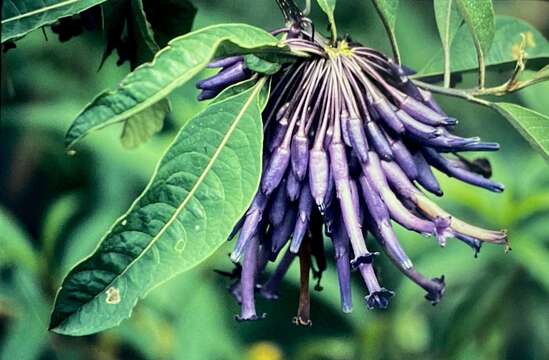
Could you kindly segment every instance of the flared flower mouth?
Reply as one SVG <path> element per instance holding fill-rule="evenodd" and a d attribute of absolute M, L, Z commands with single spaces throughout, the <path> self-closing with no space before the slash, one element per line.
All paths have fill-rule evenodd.
<path fill-rule="evenodd" d="M 398 269 L 427 292 L 426 298 L 435 305 L 445 291 L 444 277 L 429 279 L 419 273 L 398 240 L 393 228 L 394 223 L 426 236 L 432 236 L 443 247 L 449 237 L 457 238 L 478 252 L 481 242 L 507 244 L 506 232 L 487 230 L 468 224 L 443 210 L 424 194 L 424 190 L 441 197 L 443 193 L 432 168 L 460 181 L 495 192 L 503 192 L 503 185 L 490 180 L 491 171 L 487 162 L 470 162 L 457 153 L 471 151 L 495 151 L 499 144 L 483 142 L 478 137 L 464 138 L 451 134 L 457 119 L 447 115 L 434 100 L 430 92 L 416 86 L 409 76 L 414 73 L 378 51 L 361 45 L 347 38 L 330 45 L 308 27 L 296 26 L 275 32 L 285 36 L 285 43 L 293 50 L 307 55 L 285 65 L 270 77 L 271 90 L 263 115 L 265 140 L 263 153 L 264 165 L 259 189 L 245 216 L 237 224 L 231 237 L 238 235 L 230 260 L 243 266 L 231 289 L 242 306 L 239 320 L 258 320 L 255 308 L 255 295 L 276 300 L 280 283 L 295 258 L 300 258 L 301 284 L 296 324 L 309 325 L 309 278 L 311 271 L 319 277 L 326 266 L 324 234 L 332 241 L 338 278 L 342 312 L 352 311 L 350 276 L 354 270 L 360 274 L 367 288 L 366 304 L 369 309 L 386 309 L 394 293 L 380 285 L 373 266 L 377 253 L 371 250 L 368 232 Z M 215 60 L 209 66 L 223 68 L 217 75 L 197 83 L 201 100 L 212 98 L 228 87 L 252 77 L 264 76 L 247 68 L 244 56 L 234 56 Z M 274 262 L 280 257 L 278 264 L 266 279 L 262 276 L 269 262 Z"/>

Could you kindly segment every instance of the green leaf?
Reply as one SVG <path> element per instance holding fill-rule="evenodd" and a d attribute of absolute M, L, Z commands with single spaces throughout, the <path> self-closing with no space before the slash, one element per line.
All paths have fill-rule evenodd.
<path fill-rule="evenodd" d="M 495 33 L 495 15 L 493 7 L 492 0 L 456 0 L 458 8 L 466 23 L 473 38 L 477 54 L 480 77 L 480 88 L 484 87 L 485 75 L 485 60 L 493 41 Z"/>
<path fill-rule="evenodd" d="M 166 97 L 176 88 L 182 85 L 195 75 L 214 57 L 220 57 L 238 53 L 269 52 L 276 52 L 287 51 L 285 47 L 279 46 L 279 40 L 263 30 L 244 24 L 223 24 L 208 27 L 177 38 L 171 41 L 169 45 L 158 53 L 152 62 L 144 64 L 126 76 L 115 90 L 104 92 L 94 99 L 78 116 L 68 130 L 65 141 L 68 148 L 72 147 L 74 143 L 90 132 L 124 120 L 146 109 Z"/>
<path fill-rule="evenodd" d="M 400 54 L 398 48 L 395 34 L 395 30 L 397 14 L 399 5 L 399 0 L 372 0 L 373 3 L 382 21 L 388 36 L 391 43 L 392 48 L 395 60 L 400 64 Z"/>
<path fill-rule="evenodd" d="M 24 36 L 29 32 L 45 25 L 51 24 L 60 18 L 74 15 L 94 6 L 102 3 L 106 0 L 7 0 L 2 3 L 1 42 L 3 43 L 9 40 L 18 38 Z"/>
<path fill-rule="evenodd" d="M 147 140 L 153 135 L 161 130 L 163 126 L 165 116 L 170 110 L 170 105 L 168 99 L 162 99 L 157 103 L 146 109 L 132 116 L 124 121 L 124 125 L 121 136 L 121 142 L 124 147 L 131 149 L 136 147 Z"/>
<path fill-rule="evenodd" d="M 493 43 L 489 52 L 486 58 L 486 66 L 506 65 L 516 63 L 518 52 L 522 40 L 521 33 L 526 34 L 526 45 L 527 59 L 531 60 L 538 59 L 549 59 L 549 43 L 538 30 L 526 22 L 516 18 L 505 16 L 496 16 L 496 30 Z M 468 33 L 466 28 L 462 27 L 458 32 L 453 42 L 451 49 L 451 56 L 452 60 L 451 67 L 451 72 L 460 72 L 474 70 L 478 68 L 477 59 L 473 41 Z M 430 60 L 424 68 L 419 71 L 416 77 L 424 77 L 435 76 L 443 74 L 444 68 L 443 52 L 442 51 Z"/>
<path fill-rule="evenodd" d="M 188 123 L 181 131 L 160 162 L 150 183 L 126 214 L 116 222 L 93 254 L 74 268 L 66 277 L 58 293 L 49 328 L 58 333 L 73 335 L 90 334 L 116 325 L 129 316 L 136 302 L 153 288 L 172 277 L 199 264 L 224 243 L 233 225 L 242 215 L 257 189 L 261 168 L 262 124 L 258 98 L 265 81 L 261 79 L 256 86 L 240 94 L 212 104 Z"/>
<path fill-rule="evenodd" d="M 0 264 L 15 264 L 24 265 L 26 269 L 36 270 L 38 264 L 38 260 L 31 243 L 29 235 L 21 228 L 17 222 L 8 212 L 8 211 L 0 207 Z"/>
<path fill-rule="evenodd" d="M 249 54 L 244 57 L 245 63 L 247 68 L 254 72 L 270 75 L 274 74 L 280 70 L 281 66 L 279 63 L 267 61 L 253 54 Z"/>
<path fill-rule="evenodd" d="M 511 103 L 494 103 L 494 105 L 499 112 L 513 125 L 525 139 L 549 161 L 549 117 L 540 113 L 534 111 Z"/>
<path fill-rule="evenodd" d="M 435 16 L 439 33 L 441 40 L 443 49 L 444 59 L 445 86 L 449 86 L 450 63 L 451 65 L 450 56 L 450 48 L 455 36 L 463 21 L 463 19 L 456 6 L 454 0 L 434 0 L 434 4 Z"/>
<path fill-rule="evenodd" d="M 335 8 L 336 4 L 336 0 L 317 0 L 318 5 L 320 6 L 323 11 L 327 16 L 329 20 L 331 30 L 332 34 L 332 39 L 333 37 L 334 41 L 337 36 L 337 30 L 334 15 Z"/>

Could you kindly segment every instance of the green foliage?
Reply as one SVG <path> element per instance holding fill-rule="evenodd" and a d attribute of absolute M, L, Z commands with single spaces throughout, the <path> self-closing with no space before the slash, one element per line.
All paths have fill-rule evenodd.
<path fill-rule="evenodd" d="M 449 85 L 449 77 L 451 60 L 450 53 L 451 46 L 457 32 L 463 22 L 463 18 L 459 12 L 454 0 L 434 0 L 435 20 L 436 18 L 437 25 L 443 48 L 445 85 L 447 88 Z"/>
<path fill-rule="evenodd" d="M 526 45 L 527 59 L 532 61 L 538 59 L 546 61 L 549 59 L 549 43 L 540 32 L 523 20 L 507 16 L 496 16 L 496 30 L 492 46 L 485 59 L 486 66 L 496 68 L 500 66 L 513 64 L 517 61 L 520 45 L 522 41 L 521 34 L 525 34 L 527 41 Z M 478 66 L 473 41 L 465 28 L 461 28 L 456 35 L 451 48 L 451 72 L 457 72 L 475 70 Z M 443 65 L 444 59 L 442 51 L 430 60 L 425 67 L 418 72 L 418 76 L 425 77 L 444 74 Z"/>
<path fill-rule="evenodd" d="M 466 136 L 476 135 L 502 142 L 502 151 L 489 155 L 495 179 L 506 184 L 506 192 L 495 197 L 437 174 L 446 195 L 441 201 L 459 217 L 508 229 L 513 250 L 508 256 L 486 245 L 477 259 L 457 241 L 450 241 L 445 250 L 424 238 L 397 229 L 399 238 L 420 270 L 434 276 L 445 274 L 448 282 L 447 297 L 435 308 L 425 302 L 421 291 L 391 270 L 379 272 L 383 282 L 396 291 L 395 301 L 387 312 L 367 312 L 362 297 L 366 293 L 361 283 L 353 283 L 353 314 L 340 314 L 336 273 L 331 262 L 322 280 L 323 292 L 312 294 L 313 327 L 305 331 L 290 325 L 297 304 L 298 268 L 294 265 L 283 285 L 284 298 L 274 303 L 262 302 L 260 307 L 268 309 L 268 321 L 240 324 L 232 322 L 236 307 L 225 286 L 230 282 L 220 280 L 211 269 L 231 269 L 221 235 L 230 228 L 229 220 L 219 216 L 224 225 L 211 243 L 194 236 L 185 248 L 208 245 L 205 257 L 221 246 L 210 258 L 178 278 L 155 289 L 135 306 L 131 319 L 110 330 L 82 339 L 62 336 L 47 331 L 47 317 L 57 289 L 74 264 L 93 251 L 106 228 L 128 207 L 150 175 L 153 165 L 185 123 L 176 141 L 196 142 L 197 157 L 213 153 L 194 132 L 199 120 L 210 125 L 200 133 L 210 137 L 221 136 L 208 130 L 218 121 L 193 116 L 207 105 L 195 103 L 196 90 L 188 80 L 170 98 L 174 110 L 161 133 L 130 153 L 120 146 L 119 129 L 108 129 L 82 144 L 76 157 L 63 156 L 62 136 L 77 110 L 94 94 L 116 83 L 128 69 L 116 67 L 109 58 L 98 73 L 96 54 L 101 52 L 100 38 L 94 33 L 61 45 L 55 41 L 45 42 L 38 31 L 21 40 L 21 47 L 2 56 L 2 120 L 0 124 L 0 199 L 3 208 L 17 211 L 0 210 L 0 359 L 84 358 L 98 354 L 111 358 L 166 359 L 259 359 L 271 350 L 282 352 L 284 359 L 346 359 L 350 358 L 387 359 L 413 358 L 434 359 L 548 358 L 549 348 L 546 338 L 549 288 L 548 253 L 549 180 L 546 164 L 498 114 L 453 98 L 438 98 L 447 113 L 462 120 L 458 129 Z M 513 68 L 523 32 L 526 36 L 527 67 L 542 70 L 525 72 L 529 78 L 546 79 L 548 52 L 547 41 L 539 31 L 521 19 L 497 17 L 495 38 L 485 61 L 489 69 L 504 71 Z M 547 81 L 500 100 L 499 111 L 537 147 L 547 154 Z M 151 34 L 158 48 L 165 47 L 167 41 L 188 31 L 196 10 L 189 2 L 176 0 L 132 2 L 146 16 L 131 18 L 150 46 Z M 422 39 L 422 46 L 401 46 L 405 60 L 424 64 L 439 45 L 430 14 L 431 2 L 400 2 L 398 27 L 403 38 Z M 200 28 L 235 16 L 270 30 L 280 25 L 274 4 L 239 1 L 229 4 L 204 4 L 196 21 Z M 374 22 L 353 21 L 359 9 L 371 21 L 368 2 L 353 4 L 339 2 L 338 13 L 345 31 L 373 42 L 380 37 Z M 468 27 L 460 28 L 451 47 L 451 69 L 454 74 L 477 70 L 477 55 Z M 211 102 L 206 114 L 255 91 L 259 76 L 228 88 Z M 145 293 L 157 267 L 153 248 L 134 265 L 143 268 L 134 301 Z M 144 129 L 160 129 L 160 119 L 137 112 L 144 126 L 126 141 L 137 145 Z M 445 69 L 442 51 L 430 61 L 420 75 L 442 75 Z M 237 154 L 254 160 L 242 164 L 259 168 L 258 143 L 255 150 Z M 38 176 L 52 194 L 48 200 L 29 180 Z M 265 106 L 267 83 L 256 97 L 255 113 Z M 489 74 L 493 83 L 504 83 L 510 74 L 495 72 Z M 85 324 L 106 326 L 103 311 Z M 195 169 L 196 162 L 177 162 L 177 170 Z M 115 312 L 112 323 L 121 321 L 129 313 L 129 305 L 124 312 Z M 18 194 L 31 194 L 31 200 L 3 201 Z M 169 276 L 190 265 L 177 261 Z M 535 7 L 517 0 L 511 9 Z M 176 232 L 168 231 L 156 244 L 163 244 L 168 236 L 176 238 Z M 473 77 L 463 73 L 463 87 L 470 86 Z M 33 171 L 38 165 L 52 170 L 44 174 Z M 26 149 L 34 161 L 21 161 Z M 132 121 L 120 125 L 130 134 Z M 13 131 L 25 134 L 20 140 L 13 137 Z M 66 322 L 78 325 L 74 314 Z M 253 125 L 242 120 L 237 128 Z M 53 157 L 43 155 L 53 146 Z M 97 298 L 105 303 L 105 290 Z M 102 4 L 103 10 L 115 2 L 111 1 Z M 231 222 L 239 215 L 235 206 Z M 72 179 L 55 174 L 74 174 Z M 260 59 L 273 60 L 263 52 Z M 23 214 L 33 208 L 32 218 Z M 243 197 L 239 209 L 245 208 Z"/>
<path fill-rule="evenodd" d="M 220 56 L 225 56 L 240 52 L 278 52 L 285 49 L 278 46 L 278 39 L 263 30 L 242 24 L 225 24 L 205 28 L 172 40 L 169 45 L 157 54 L 153 62 L 145 64 L 128 75 L 119 85 L 117 89 L 104 92 L 94 99 L 79 115 L 69 129 L 66 136 L 66 145 L 70 148 L 81 138 L 90 132 L 124 120 L 146 109 L 165 98 L 176 88 L 182 85 L 203 69 L 212 58 Z"/>
<path fill-rule="evenodd" d="M 1 23 L 2 27 L 1 38 L 1 43 L 21 37 L 34 30 L 54 22 L 61 17 L 65 17 L 77 14 L 93 6 L 103 3 L 106 0 L 83 0 L 79 1 L 69 0 L 33 0 L 29 1 L 23 0 L 10 0 L 2 3 L 2 18 Z"/>
<path fill-rule="evenodd" d="M 492 0 L 456 0 L 459 10 L 465 21 L 469 29 L 473 39 L 477 53 L 478 63 L 480 78 L 480 87 L 484 87 L 485 75 L 485 59 L 492 44 L 495 32 L 495 15 L 493 7 Z"/>
<path fill-rule="evenodd" d="M 261 165 L 262 128 L 258 96 L 265 81 L 261 81 L 252 88 L 238 95 L 213 104 L 188 123 L 183 129 L 160 162 L 150 183 L 128 212 L 118 220 L 103 240 L 94 254 L 71 270 L 58 294 L 50 325 L 55 332 L 73 335 L 90 334 L 113 326 L 129 316 L 137 300 L 150 290 L 178 273 L 192 268 L 208 257 L 226 240 L 226 236 L 251 200 L 259 181 Z"/>
<path fill-rule="evenodd" d="M 549 117 L 532 110 L 510 103 L 496 103 L 495 105 L 499 112 L 508 119 L 515 128 L 536 148 L 549 160 Z"/>

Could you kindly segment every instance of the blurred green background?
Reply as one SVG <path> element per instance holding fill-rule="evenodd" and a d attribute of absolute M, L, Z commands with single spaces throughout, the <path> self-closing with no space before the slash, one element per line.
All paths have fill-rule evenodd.
<path fill-rule="evenodd" d="M 331 265 L 322 281 L 324 291 L 312 293 L 312 328 L 299 328 L 290 323 L 298 304 L 298 267 L 292 267 L 278 302 L 259 301 L 259 311 L 267 312 L 267 320 L 241 324 L 232 319 L 239 309 L 226 290 L 228 282 L 214 273 L 212 269 L 231 269 L 227 254 L 233 244 L 228 243 L 203 265 L 153 290 L 135 309 L 132 318 L 116 328 L 93 336 L 74 338 L 47 333 L 48 319 L 55 293 L 68 269 L 94 249 L 104 232 L 142 190 L 154 166 L 179 128 L 205 105 L 194 100 L 198 93 L 190 83 L 172 94 L 174 109 L 162 133 L 135 150 L 124 150 L 118 139 L 121 129 L 115 126 L 93 134 L 77 147 L 77 155 L 68 157 L 63 146 L 63 134 L 80 109 L 104 88 L 114 86 L 130 69 L 116 66 L 114 56 L 97 72 L 103 48 L 101 33 L 87 33 L 63 44 L 47 29 L 48 42 L 38 30 L 17 43 L 17 49 L 2 55 L 2 102 L 0 134 L 0 359 L 10 359 L 347 359 L 548 359 L 549 351 L 549 166 L 500 115 L 457 99 L 437 98 L 449 113 L 460 119 L 459 133 L 501 143 L 501 151 L 490 155 L 496 179 L 506 184 L 506 191 L 498 196 L 438 175 L 446 195 L 438 202 L 459 217 L 487 227 L 508 228 L 513 251 L 504 255 L 502 248 L 485 245 L 476 259 L 470 249 L 453 240 L 442 250 L 431 240 L 398 229 L 399 237 L 420 271 L 433 276 L 445 274 L 448 285 L 445 298 L 435 308 L 423 299 L 423 291 L 407 281 L 388 262 L 381 261 L 378 270 L 385 286 L 398 293 L 387 311 L 368 311 L 362 300 L 366 290 L 355 276 L 353 314 L 340 313 L 336 275 Z M 418 69 L 440 48 L 430 0 L 403 0 L 396 29 L 405 64 Z M 192 1 L 199 9 L 193 28 L 224 22 L 245 22 L 267 29 L 277 28 L 282 22 L 274 1 L 198 1 Z M 337 10 L 338 30 L 370 46 L 389 52 L 383 29 L 369 1 L 338 1 Z M 495 1 L 496 13 L 521 17 L 549 36 L 549 2 L 539 1 Z M 528 89 L 506 98 L 549 115 L 549 82 Z M 325 21 L 316 7 L 311 15 L 318 28 L 325 29 Z M 489 71 L 489 84 L 504 82 L 506 74 Z M 463 86 L 475 85 L 474 73 L 463 76 Z"/>

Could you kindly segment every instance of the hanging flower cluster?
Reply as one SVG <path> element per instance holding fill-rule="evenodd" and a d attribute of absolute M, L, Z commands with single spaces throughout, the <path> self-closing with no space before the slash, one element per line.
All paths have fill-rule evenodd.
<path fill-rule="evenodd" d="M 286 40 L 288 47 L 309 55 L 286 66 L 272 77 L 272 90 L 263 116 L 265 139 L 263 158 L 264 164 L 260 186 L 248 211 L 235 228 L 231 237 L 238 235 L 231 259 L 237 266 L 231 291 L 241 305 L 239 320 L 259 319 L 255 304 L 256 295 L 269 299 L 277 299 L 279 284 L 295 258 L 299 258 L 301 277 L 298 313 L 294 320 L 297 324 L 310 325 L 309 278 L 311 271 L 318 280 L 326 266 L 323 232 L 332 240 L 338 277 L 342 312 L 352 311 L 350 276 L 354 270 L 362 277 L 368 291 L 365 301 L 369 309 L 385 309 L 394 293 L 380 285 L 373 266 L 377 252 L 373 252 L 366 232 L 371 234 L 383 251 L 400 271 L 427 292 L 426 297 L 434 305 L 440 300 L 445 290 L 444 277 L 429 279 L 418 272 L 397 239 L 392 224 L 397 223 L 410 230 L 435 238 L 442 247 L 450 237 L 457 238 L 478 251 L 482 242 L 507 245 L 506 232 L 486 230 L 469 224 L 446 212 L 426 196 L 422 189 L 442 197 L 442 192 L 432 168 L 464 182 L 496 192 L 503 192 L 503 186 L 488 179 L 491 170 L 483 163 L 468 161 L 457 153 L 469 151 L 495 151 L 499 144 L 482 142 L 478 137 L 462 138 L 450 132 L 457 120 L 445 114 L 433 99 L 431 93 L 415 86 L 409 78 L 410 71 L 378 51 L 344 39 L 331 46 L 306 31 L 289 29 Z M 209 66 L 223 68 L 218 74 L 197 83 L 200 100 L 212 98 L 229 86 L 253 76 L 240 55 L 216 60 Z M 262 278 L 267 264 L 280 259 L 268 279 Z"/>

